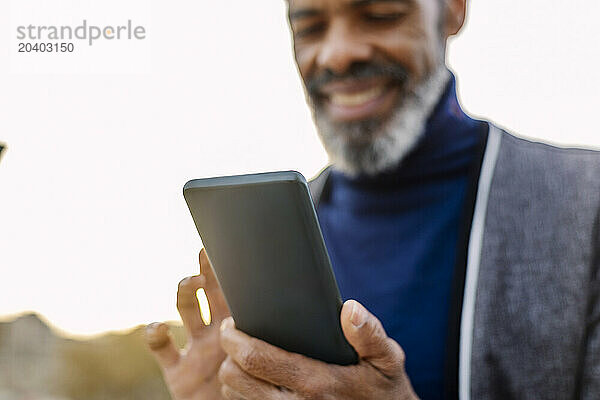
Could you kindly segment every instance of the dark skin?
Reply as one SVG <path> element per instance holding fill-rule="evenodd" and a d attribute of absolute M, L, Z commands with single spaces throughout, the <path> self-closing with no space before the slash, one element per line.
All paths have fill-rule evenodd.
<path fill-rule="evenodd" d="M 182 320 L 187 336 L 187 345 L 185 350 L 181 351 L 175 347 L 167 325 L 163 323 L 156 323 L 149 325 L 146 329 L 146 340 L 162 371 L 165 380 L 173 398 L 177 400 L 198 399 L 206 400 L 221 399 L 221 386 L 217 375 L 220 367 L 226 356 L 225 352 L 220 348 L 219 324 L 230 315 L 229 311 L 205 251 L 201 250 L 199 258 L 200 264 L 200 275 L 185 278 L 179 284 L 177 294 L 177 308 Z M 204 288 L 210 303 L 212 321 L 210 326 L 205 326 L 202 320 L 196 293 L 199 288 Z"/>
<path fill-rule="evenodd" d="M 294 39 L 295 58 L 304 83 L 328 70 L 342 76 L 355 64 L 366 63 L 398 63 L 406 68 L 408 75 L 407 85 L 413 88 L 432 72 L 435 66 L 442 62 L 446 39 L 459 31 L 464 21 L 466 7 L 465 0 L 289 0 L 289 17 Z M 381 86 L 391 95 L 382 98 L 381 104 L 365 114 L 360 114 L 356 118 L 369 118 L 388 115 L 401 100 L 393 93 L 396 88 L 389 87 L 385 77 L 367 80 L 345 79 L 331 85 L 325 85 L 321 91 L 332 120 L 347 121 L 355 118 L 334 113 L 336 105 L 330 101 L 336 92 L 351 92 L 359 86 L 363 89 Z"/>
<path fill-rule="evenodd" d="M 165 324 L 151 324 L 147 330 L 147 341 L 160 366 L 172 396 L 177 400 L 242 399 L 417 399 L 404 368 L 404 353 L 398 343 L 388 337 L 380 322 L 360 304 L 352 300 L 345 302 L 340 317 L 341 325 L 346 338 L 359 354 L 359 364 L 350 366 L 332 365 L 280 349 L 237 330 L 231 318 L 204 249 L 200 255 L 200 275 L 184 279 L 179 285 L 177 305 L 188 336 L 188 345 L 183 353 L 174 346 Z M 353 64 L 390 61 L 403 64 L 408 73 L 407 85 L 415 85 L 430 73 L 444 52 L 446 38 L 459 32 L 464 22 L 467 0 L 289 0 L 289 15 L 294 41 L 295 58 L 304 82 L 326 70 L 343 76 Z M 371 77 L 367 80 L 347 78 L 321 88 L 321 95 L 332 120 L 348 121 L 386 115 L 398 105 L 400 91 L 385 80 Z M 210 327 L 203 324 L 195 293 L 204 287 L 211 305 L 212 321 Z M 379 96 L 365 105 L 356 103 L 374 93 Z"/>

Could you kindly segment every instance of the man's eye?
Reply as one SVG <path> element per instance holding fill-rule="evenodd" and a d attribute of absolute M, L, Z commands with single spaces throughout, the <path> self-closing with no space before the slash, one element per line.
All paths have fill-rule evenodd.
<path fill-rule="evenodd" d="M 296 30 L 295 35 L 298 38 L 302 38 L 312 36 L 320 33 L 324 31 L 326 27 L 324 23 L 319 23 L 300 29 Z"/>
<path fill-rule="evenodd" d="M 405 14 L 403 13 L 368 13 L 364 15 L 364 17 L 367 22 L 391 22 L 400 20 Z"/>

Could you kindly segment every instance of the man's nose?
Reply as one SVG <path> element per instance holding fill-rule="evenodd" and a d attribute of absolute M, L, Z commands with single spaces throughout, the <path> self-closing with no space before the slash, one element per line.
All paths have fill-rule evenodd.
<path fill-rule="evenodd" d="M 319 69 L 323 70 L 328 69 L 337 74 L 341 74 L 347 71 L 350 66 L 355 63 L 365 62 L 371 59 L 373 51 L 372 47 L 360 39 L 357 35 L 352 33 L 351 28 L 345 24 L 341 23 L 331 24 L 316 60 Z"/>

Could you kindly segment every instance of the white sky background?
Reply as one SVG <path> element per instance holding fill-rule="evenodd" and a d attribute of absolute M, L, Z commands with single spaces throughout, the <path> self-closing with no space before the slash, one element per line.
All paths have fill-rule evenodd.
<path fill-rule="evenodd" d="M 176 285 L 181 278 L 196 273 L 200 241 L 182 196 L 182 185 L 191 178 L 292 168 L 312 177 L 327 161 L 314 131 L 292 59 L 283 1 L 147 1 L 15 0 L 0 2 L 0 122 L 0 139 L 10 146 L 0 164 L 0 319 L 28 310 L 36 310 L 61 329 L 73 334 L 87 334 L 129 327 L 157 320 L 179 319 L 175 307 Z M 466 111 L 491 119 L 520 134 L 562 143 L 600 146 L 600 132 L 597 121 L 600 92 L 599 2 L 590 0 L 471 1 L 467 26 L 449 48 L 449 63 L 457 75 L 460 96 Z M 16 59 L 15 26 L 30 23 L 80 23 L 83 18 L 99 25 L 132 20 L 147 27 L 147 39 L 136 48 L 97 44 L 59 62 L 42 54 Z"/>

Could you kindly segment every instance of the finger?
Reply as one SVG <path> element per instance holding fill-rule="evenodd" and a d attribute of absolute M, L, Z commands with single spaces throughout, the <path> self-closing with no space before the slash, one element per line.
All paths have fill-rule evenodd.
<path fill-rule="evenodd" d="M 206 280 L 204 276 L 199 275 L 197 276 L 187 277 L 179 283 L 177 295 L 177 308 L 181 317 L 184 326 L 189 336 L 193 338 L 198 337 L 201 333 L 205 325 L 202 319 L 197 297 L 196 294 L 197 290 L 205 284 Z"/>
<path fill-rule="evenodd" d="M 220 323 L 225 318 L 229 316 L 230 312 L 225 299 L 223 293 L 214 273 L 214 270 L 211 264 L 205 249 L 202 249 L 199 255 L 201 274 L 205 277 L 206 282 L 204 287 L 208 298 L 212 317 L 216 323 Z"/>
<path fill-rule="evenodd" d="M 179 361 L 180 353 L 174 344 L 169 331 L 169 327 L 163 323 L 152 323 L 145 328 L 145 338 L 146 342 L 161 368 L 165 369 L 174 365 Z"/>
<path fill-rule="evenodd" d="M 224 399 L 229 400 L 246 400 L 246 398 L 244 397 L 239 393 L 234 390 L 231 387 L 224 385 L 221 388 L 221 394 Z"/>
<path fill-rule="evenodd" d="M 363 306 L 355 300 L 347 300 L 343 306 L 340 318 L 343 331 L 348 342 L 354 347 L 360 358 L 368 362 L 389 378 L 403 376 L 404 372 L 404 362 L 405 358 L 404 353 L 400 346 L 392 339 L 388 337 L 380 321 Z"/>
<path fill-rule="evenodd" d="M 226 318 L 221 325 L 221 347 L 244 371 L 253 376 L 278 386 L 287 388 L 297 393 L 310 393 L 317 387 L 315 377 L 319 377 L 320 382 L 327 381 L 331 374 L 325 363 L 294 353 L 288 352 L 256 338 L 251 337 L 235 328 L 231 318 Z"/>
<path fill-rule="evenodd" d="M 282 395 L 281 390 L 272 384 L 254 377 L 243 370 L 235 363 L 231 357 L 227 357 L 225 361 L 221 365 L 218 376 L 221 383 L 226 386 L 232 389 L 237 393 L 250 400 L 261 400 L 280 399 Z"/>

